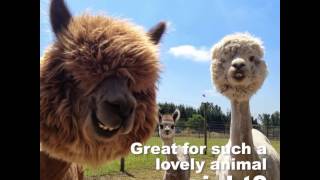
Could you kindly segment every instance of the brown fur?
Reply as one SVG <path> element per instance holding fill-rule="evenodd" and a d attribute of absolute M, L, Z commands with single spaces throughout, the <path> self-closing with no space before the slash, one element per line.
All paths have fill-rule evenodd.
<path fill-rule="evenodd" d="M 70 163 L 60 160 L 49 157 L 46 153 L 42 152 L 40 152 L 40 179 L 43 180 L 47 179 L 50 180 L 73 180 L 71 179 L 83 180 L 84 175 L 82 167 L 78 165 Z"/>
<path fill-rule="evenodd" d="M 159 75 L 158 47 L 155 42 L 160 39 L 151 36 L 135 25 L 127 21 L 104 16 L 92 16 L 85 14 L 77 17 L 73 17 L 63 30 L 59 29 L 56 41 L 47 50 L 41 59 L 40 68 L 40 131 L 41 155 L 41 164 L 45 166 L 40 172 L 49 171 L 51 165 L 58 164 L 62 173 L 64 168 L 70 165 L 71 169 L 65 170 L 65 174 L 73 168 L 74 164 L 97 166 L 105 162 L 127 155 L 133 142 L 145 142 L 152 134 L 157 124 L 156 85 Z M 129 88 L 137 103 L 134 116 L 134 124 L 132 130 L 127 134 L 117 134 L 109 139 L 93 138 L 90 119 L 90 95 L 102 80 L 112 75 L 130 79 Z M 161 30 L 155 30 L 158 36 L 165 28 Z M 62 1 L 55 1 L 59 6 Z"/>

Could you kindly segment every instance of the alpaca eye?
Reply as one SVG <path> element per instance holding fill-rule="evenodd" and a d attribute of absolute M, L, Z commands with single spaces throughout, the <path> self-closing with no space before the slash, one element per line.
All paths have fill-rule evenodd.
<path fill-rule="evenodd" d="M 255 58 L 254 56 L 250 56 L 249 59 L 250 62 L 252 62 L 256 59 Z"/>
<path fill-rule="evenodd" d="M 171 129 L 174 129 L 174 125 L 171 125 Z"/>
<path fill-rule="evenodd" d="M 163 125 L 160 125 L 160 129 L 163 129 Z"/>
<path fill-rule="evenodd" d="M 223 59 L 225 58 L 221 58 L 220 62 L 221 61 L 223 63 L 227 60 Z"/>
<path fill-rule="evenodd" d="M 64 79 L 68 81 L 70 81 L 74 79 L 72 74 L 70 73 L 65 73 L 64 75 Z"/>
<path fill-rule="evenodd" d="M 126 77 L 125 80 L 128 87 L 130 87 L 131 83 L 129 78 Z"/>
<path fill-rule="evenodd" d="M 127 87 L 130 87 L 131 85 L 131 81 L 129 80 L 127 80 Z"/>

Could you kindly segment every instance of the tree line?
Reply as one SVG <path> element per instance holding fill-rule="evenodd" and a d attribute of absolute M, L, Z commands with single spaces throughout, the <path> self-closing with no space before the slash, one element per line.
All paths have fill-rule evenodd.
<path fill-rule="evenodd" d="M 209 131 L 215 131 L 217 132 L 226 130 L 226 128 L 229 128 L 231 118 L 231 114 L 230 110 L 225 113 L 222 111 L 220 106 L 214 104 L 209 102 L 205 102 L 201 103 L 200 107 L 196 108 L 194 107 L 181 104 L 177 105 L 173 103 L 164 103 L 159 103 L 160 113 L 164 114 L 167 113 L 173 113 L 175 109 L 180 109 L 180 119 L 177 123 L 177 127 L 181 129 L 190 128 L 198 131 L 203 130 L 205 119 L 207 119 L 207 127 Z M 274 126 L 280 126 L 280 111 L 276 111 L 271 114 L 266 113 L 260 114 L 255 118 L 251 117 L 253 124 L 256 128 L 260 128 Z"/>

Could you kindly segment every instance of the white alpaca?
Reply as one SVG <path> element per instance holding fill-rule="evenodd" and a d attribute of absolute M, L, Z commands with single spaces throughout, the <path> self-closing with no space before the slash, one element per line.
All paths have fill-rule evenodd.
<path fill-rule="evenodd" d="M 254 37 L 247 33 L 236 33 L 225 37 L 219 42 L 213 46 L 212 53 L 212 59 L 211 70 L 213 83 L 218 91 L 228 98 L 231 102 L 231 116 L 230 139 L 226 146 L 239 146 L 243 143 L 251 147 L 252 153 L 250 154 L 220 154 L 218 158 L 218 162 L 230 162 L 233 157 L 237 161 L 260 161 L 264 158 L 266 158 L 267 169 L 262 171 L 254 170 L 218 170 L 216 173 L 220 180 L 225 180 L 228 175 L 232 176 L 232 180 L 243 180 L 245 176 L 250 176 L 250 179 L 257 175 L 261 175 L 265 176 L 267 180 L 280 180 L 280 158 L 277 152 L 271 145 L 267 137 L 257 130 L 252 129 L 252 124 L 249 103 L 250 97 L 262 86 L 267 74 L 267 67 L 263 59 L 264 49 L 263 51 L 262 41 Z M 256 148 L 260 146 L 265 146 L 267 150 L 266 155 L 257 155 Z"/>
<path fill-rule="evenodd" d="M 175 127 L 176 122 L 179 120 L 180 116 L 180 112 L 177 108 L 173 114 L 165 114 L 163 115 L 159 113 L 159 134 L 162 140 L 164 145 L 170 146 L 174 143 Z M 189 180 L 190 178 L 190 169 L 186 170 L 183 170 L 179 168 L 176 170 L 170 169 L 166 171 L 165 172 L 163 179 L 166 180 Z M 179 145 L 177 149 L 177 154 L 172 154 L 166 155 L 167 161 L 175 161 L 173 162 L 182 161 L 187 161 L 190 165 L 190 155 L 188 154 L 184 154 L 183 148 Z"/>

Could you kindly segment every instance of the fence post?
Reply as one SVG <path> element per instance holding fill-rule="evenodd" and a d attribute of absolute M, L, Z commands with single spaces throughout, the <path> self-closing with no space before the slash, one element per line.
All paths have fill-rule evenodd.
<path fill-rule="evenodd" d="M 274 139 L 275 137 L 275 131 L 274 133 L 275 129 L 275 126 L 272 126 L 273 128 L 272 127 L 273 131 L 273 135 L 272 135 Z"/>
<path fill-rule="evenodd" d="M 267 120 L 266 132 L 268 139 L 269 137 L 269 133 L 268 129 L 269 127 L 269 120 Z"/>
<path fill-rule="evenodd" d="M 206 110 L 206 101 L 204 104 L 204 143 L 206 148 L 205 149 L 205 156 L 207 153 L 207 125 Z"/>
<path fill-rule="evenodd" d="M 125 172 L 125 159 L 122 157 L 120 160 L 120 170 L 121 172 Z"/>

